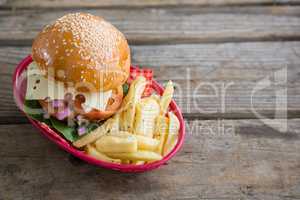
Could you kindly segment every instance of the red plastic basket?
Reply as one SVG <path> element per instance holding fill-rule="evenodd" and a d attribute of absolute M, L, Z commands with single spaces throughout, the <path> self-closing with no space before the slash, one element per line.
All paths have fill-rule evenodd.
<path fill-rule="evenodd" d="M 60 147 L 75 156 L 91 164 L 103 167 L 114 170 L 125 172 L 142 172 L 150 170 L 157 168 L 165 163 L 173 157 L 179 150 L 182 146 L 184 140 L 185 132 L 185 124 L 183 119 L 182 114 L 179 108 L 173 99 L 170 105 L 170 110 L 173 111 L 178 118 L 180 122 L 180 126 L 178 138 L 178 142 L 172 151 L 161 160 L 154 162 L 142 165 L 119 164 L 111 163 L 99 160 L 87 155 L 82 151 L 75 148 L 58 133 L 50 128 L 45 124 L 32 119 L 23 112 L 23 107 L 24 97 L 26 92 L 26 88 L 24 85 L 24 81 L 20 81 L 23 72 L 32 61 L 30 54 L 20 62 L 15 70 L 13 77 L 13 91 L 15 100 L 17 105 L 22 112 L 26 115 L 29 120 L 41 133 Z M 154 79 L 152 82 L 152 89 L 161 95 L 163 93 L 163 89 Z"/>

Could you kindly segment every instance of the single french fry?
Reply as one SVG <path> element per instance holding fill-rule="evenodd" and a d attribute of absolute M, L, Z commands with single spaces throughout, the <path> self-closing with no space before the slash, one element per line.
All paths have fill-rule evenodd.
<path fill-rule="evenodd" d="M 178 138 L 178 134 L 180 126 L 180 123 L 176 115 L 172 112 L 168 112 L 169 122 L 169 131 L 168 136 L 165 143 L 163 151 L 163 154 L 164 156 L 171 152 L 171 151 L 175 146 L 177 142 Z"/>
<path fill-rule="evenodd" d="M 150 97 L 148 97 L 141 100 L 137 104 L 136 108 L 136 112 L 133 132 L 134 134 L 146 136 L 152 138 L 154 134 L 155 128 L 155 120 L 157 116 L 158 116 L 160 111 L 160 107 L 157 101 Z"/>
<path fill-rule="evenodd" d="M 111 131 L 108 135 L 119 137 L 134 136 L 133 134 L 127 131 Z"/>
<path fill-rule="evenodd" d="M 90 133 L 86 135 L 85 135 L 76 141 L 72 143 L 74 144 L 73 145 L 78 148 L 80 148 L 88 144 L 92 143 L 98 139 L 99 138 L 108 133 L 111 128 L 113 123 L 114 123 L 114 119 L 112 118 L 110 118 L 102 125 L 96 129 L 94 130 Z"/>
<path fill-rule="evenodd" d="M 153 94 L 149 97 L 155 100 L 160 104 L 161 97 L 160 96 L 156 94 Z"/>
<path fill-rule="evenodd" d="M 145 77 L 141 76 L 139 76 L 132 82 L 129 88 L 129 92 L 128 93 L 122 102 L 120 120 L 120 130 L 132 132 L 134 123 L 135 112 L 136 104 L 141 98 L 143 92 L 147 83 Z"/>
<path fill-rule="evenodd" d="M 167 137 L 168 132 L 169 120 L 167 117 L 159 115 L 156 119 L 156 124 L 155 133 L 156 133 L 154 137 L 155 138 L 159 140 L 159 144 L 156 150 L 156 152 L 162 155 L 163 151 L 163 147 L 165 143 L 165 141 Z"/>
<path fill-rule="evenodd" d="M 140 161 L 152 161 L 161 160 L 162 158 L 162 156 L 154 152 L 148 151 L 139 150 L 139 151 L 132 153 L 107 153 L 108 156 L 117 159 L 125 160 Z"/>
<path fill-rule="evenodd" d="M 155 149 L 157 149 L 160 142 L 159 140 L 152 138 L 140 135 L 135 135 L 135 136 L 137 139 L 138 145 L 138 149 L 141 150 L 155 151 Z"/>
<path fill-rule="evenodd" d="M 132 164 L 138 165 L 142 165 L 145 164 L 145 161 L 132 161 Z"/>
<path fill-rule="evenodd" d="M 124 164 L 131 164 L 131 161 L 129 160 L 122 160 L 121 163 Z"/>
<path fill-rule="evenodd" d="M 97 151 L 95 147 L 94 148 L 91 144 L 87 144 L 85 148 L 85 152 L 89 155 L 97 159 L 108 162 L 117 163 L 121 163 L 121 160 L 119 159 L 114 159 L 109 157 L 102 153 Z"/>
<path fill-rule="evenodd" d="M 129 132 L 123 131 L 113 131 L 108 134 L 110 135 L 120 137 L 132 136 L 136 138 L 137 140 L 138 150 L 143 150 L 154 151 L 158 146 L 160 142 L 158 139 L 156 139 L 140 135 L 136 135 Z"/>
<path fill-rule="evenodd" d="M 117 135 L 119 136 L 113 135 L 105 135 L 97 140 L 95 143 L 96 148 L 99 152 L 106 153 L 129 153 L 136 152 L 138 148 L 137 141 L 136 137 L 135 137 L 132 135 Z"/>
<path fill-rule="evenodd" d="M 167 113 L 169 105 L 172 99 L 174 91 L 174 87 L 172 81 L 169 81 L 166 86 L 162 96 L 161 95 L 160 106 L 161 109 L 160 112 L 161 115 L 165 115 Z"/>
<path fill-rule="evenodd" d="M 120 113 L 117 113 L 113 116 L 114 122 L 112 125 L 111 131 L 109 132 L 116 132 L 120 130 Z"/>

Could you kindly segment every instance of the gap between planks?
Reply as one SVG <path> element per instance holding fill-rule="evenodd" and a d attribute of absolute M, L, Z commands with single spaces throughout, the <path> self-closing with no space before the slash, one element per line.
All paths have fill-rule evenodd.
<path fill-rule="evenodd" d="M 182 39 L 183 38 L 168 37 L 170 38 L 154 39 L 148 38 L 144 39 L 136 38 L 128 39 L 128 41 L 129 45 L 142 46 L 165 45 L 188 44 L 213 44 L 236 43 L 245 43 L 268 42 L 289 42 L 300 41 L 300 36 L 271 36 L 273 37 L 265 36 L 267 37 L 243 38 L 244 37 L 237 38 L 233 38 L 227 39 L 229 38 L 212 39 L 214 38 L 208 39 L 200 39 L 191 37 Z M 31 45 L 33 41 L 33 39 L 20 39 L 16 40 L 12 39 L 1 39 L 0 37 L 0 47 L 4 47 L 8 46 L 15 47 L 26 47 Z"/>

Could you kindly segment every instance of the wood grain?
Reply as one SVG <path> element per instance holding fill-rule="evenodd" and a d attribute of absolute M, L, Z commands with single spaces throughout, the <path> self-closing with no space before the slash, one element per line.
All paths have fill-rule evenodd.
<path fill-rule="evenodd" d="M 0 199 L 58 199 L 129 199 L 161 200 L 168 199 L 190 200 L 197 199 L 240 199 L 289 200 L 300 199 L 300 31 L 300 0 L 149 0 L 145 1 L 103 0 L 88 1 L 80 0 L 0 0 L 0 177 Z M 186 120 L 186 139 L 183 148 L 168 164 L 157 170 L 141 174 L 124 174 L 89 165 L 71 156 L 40 135 L 36 129 L 29 124 L 19 124 L 28 122 L 16 107 L 12 95 L 12 73 L 17 63 L 29 53 L 32 40 L 44 25 L 67 13 L 78 11 L 87 12 L 102 16 L 111 22 L 125 34 L 131 44 L 132 62 L 141 66 L 154 69 L 155 79 L 162 83 L 172 78 L 176 86 L 175 100 L 181 107 Z M 258 90 L 251 99 L 251 94 L 256 89 Z"/>
<path fill-rule="evenodd" d="M 299 15 L 300 11 L 300 7 L 281 6 L 277 7 L 269 6 L 271 7 L 259 7 L 241 8 L 237 7 L 213 8 L 170 8 L 130 9 L 126 10 L 122 9 L 80 9 L 81 12 L 88 12 L 93 14 L 102 16 L 113 24 L 125 34 L 131 44 L 183 43 L 216 42 L 221 42 L 260 41 L 289 40 L 296 40 L 300 38 L 300 20 Z M 0 45 L 29 45 L 38 32 L 42 29 L 42 27 L 67 13 L 79 11 L 77 8 L 70 10 L 39 10 L 26 10 L 10 11 L 4 10 L 0 11 Z"/>
<path fill-rule="evenodd" d="M 288 5 L 295 4 L 299 4 L 300 2 L 299 0 L 149 0 L 145 1 L 133 0 L 128 1 L 124 0 L 95 0 L 91 1 L 77 0 L 70 1 L 64 0 L 42 0 L 44 1 L 36 0 L 1 0 L 0 4 L 2 8 L 75 8 L 73 7 L 85 8 L 87 7 L 92 8 L 123 7 L 159 7 L 174 6 L 178 7 L 185 6 L 221 6 L 246 5 L 265 5 L 288 4 Z"/>
<path fill-rule="evenodd" d="M 247 120 L 191 121 L 187 122 L 187 137 L 182 150 L 166 165 L 157 170 L 141 174 L 123 174 L 88 165 L 74 158 L 40 135 L 31 125 L 0 125 L 0 153 L 1 157 L 0 168 L 0 199 L 7 199 L 132 199 L 240 199 L 288 200 L 300 198 L 300 119 L 288 120 L 288 129 L 285 133 L 269 127 L 257 120 Z M 273 125 L 279 122 L 273 119 Z"/>
<path fill-rule="evenodd" d="M 153 68 L 155 77 L 161 84 L 170 79 L 176 84 L 175 99 L 184 113 L 185 117 L 192 118 L 212 119 L 221 117 L 226 118 L 256 118 L 251 106 L 259 113 L 265 117 L 270 117 L 285 118 L 284 113 L 285 109 L 284 105 L 276 105 L 276 102 L 287 101 L 287 117 L 291 118 L 299 117 L 300 113 L 299 107 L 300 103 L 300 71 L 299 67 L 300 63 L 300 42 L 270 42 L 266 43 L 237 43 L 215 44 L 175 45 L 164 45 L 132 46 L 132 59 L 133 63 L 145 67 Z M 11 79 L 13 71 L 17 63 L 30 52 L 30 48 L 26 47 L 0 47 L 1 78 L 0 91 L 0 122 L 26 122 L 16 107 L 12 98 Z M 254 93 L 251 105 L 251 95 L 253 91 L 257 86 L 258 82 L 263 83 L 267 80 L 270 80 L 270 85 L 265 88 Z M 273 81 L 276 74 L 286 75 L 286 82 L 278 84 L 278 81 Z M 283 89 L 287 88 L 286 96 Z"/>

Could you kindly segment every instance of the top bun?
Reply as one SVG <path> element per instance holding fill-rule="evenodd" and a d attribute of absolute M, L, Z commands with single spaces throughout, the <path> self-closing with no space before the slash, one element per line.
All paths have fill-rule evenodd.
<path fill-rule="evenodd" d="M 115 89 L 126 82 L 129 75 L 130 63 L 130 50 L 126 39 L 123 34 L 107 21 L 99 17 L 84 13 L 68 14 L 55 21 L 53 24 L 47 26 L 38 34 L 33 43 L 32 50 L 32 55 L 33 59 L 41 69 L 57 80 L 63 82 L 67 85 L 74 85 L 80 83 L 83 87 L 77 87 L 78 91 L 86 92 L 87 90 L 92 91 L 105 91 Z"/>

